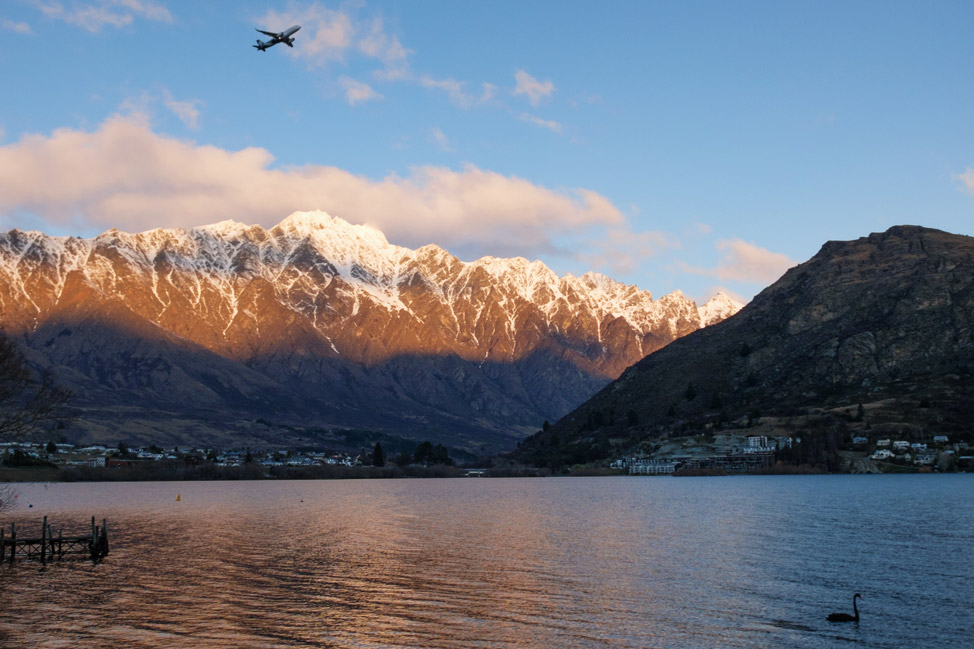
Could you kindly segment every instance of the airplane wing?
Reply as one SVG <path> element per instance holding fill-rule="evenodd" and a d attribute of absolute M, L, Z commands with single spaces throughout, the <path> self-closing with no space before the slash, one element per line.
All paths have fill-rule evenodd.
<path fill-rule="evenodd" d="M 257 29 L 255 30 L 265 35 L 275 38 L 279 36 L 279 34 L 274 32 L 271 32 Z"/>

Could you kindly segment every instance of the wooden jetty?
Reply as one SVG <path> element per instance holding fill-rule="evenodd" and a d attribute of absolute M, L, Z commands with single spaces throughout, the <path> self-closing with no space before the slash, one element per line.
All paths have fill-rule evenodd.
<path fill-rule="evenodd" d="M 13 563 L 16 555 L 29 560 L 39 560 L 43 563 L 52 560 L 68 557 L 82 557 L 97 561 L 108 555 L 109 551 L 107 521 L 103 519 L 101 527 L 97 526 L 94 517 L 91 518 L 91 533 L 86 535 L 73 535 L 65 536 L 61 528 L 56 536 L 45 515 L 42 524 L 41 537 L 18 537 L 16 525 L 11 522 L 9 536 L 4 529 L 0 527 L 0 565 L 5 561 Z"/>

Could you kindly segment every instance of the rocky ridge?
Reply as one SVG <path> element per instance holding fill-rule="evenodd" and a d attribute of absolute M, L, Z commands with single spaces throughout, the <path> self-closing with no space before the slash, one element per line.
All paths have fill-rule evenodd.
<path fill-rule="evenodd" d="M 360 426 L 402 430 L 490 448 L 506 445 L 542 420 L 557 418 L 637 360 L 681 336 L 731 315 L 740 306 L 722 294 L 700 307 L 677 291 L 654 301 L 650 293 L 594 273 L 560 277 L 537 260 L 485 258 L 467 263 L 433 244 L 413 250 L 389 244 L 381 232 L 317 212 L 296 212 L 271 229 L 228 221 L 191 229 L 160 229 L 134 234 L 110 230 L 90 240 L 14 230 L 0 236 L 0 314 L 5 332 L 25 341 L 35 364 L 53 367 L 76 392 L 88 426 L 78 435 L 104 437 L 113 414 L 126 409 L 132 437 L 190 440 L 214 429 L 214 420 L 235 431 L 259 414 L 264 421 L 288 421 L 292 432 L 314 426 Z"/>

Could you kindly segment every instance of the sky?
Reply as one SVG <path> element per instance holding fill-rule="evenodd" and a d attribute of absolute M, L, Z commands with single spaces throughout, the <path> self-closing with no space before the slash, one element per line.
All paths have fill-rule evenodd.
<path fill-rule="evenodd" d="M 746 302 L 792 266 L 811 258 L 827 240 L 850 240 L 905 223 L 974 236 L 974 2 L 552 2 L 360 1 L 5 0 L 0 6 L 0 228 L 90 237 L 111 228 L 134 232 L 161 227 L 191 227 L 228 219 L 271 227 L 296 210 L 322 210 L 347 221 L 379 227 L 391 243 L 414 248 L 434 242 L 467 262 L 483 256 L 539 258 L 559 274 L 597 271 L 661 296 L 677 289 L 701 303 L 720 290 Z M 278 31 L 300 24 L 293 48 L 254 49 L 259 29 Z"/>

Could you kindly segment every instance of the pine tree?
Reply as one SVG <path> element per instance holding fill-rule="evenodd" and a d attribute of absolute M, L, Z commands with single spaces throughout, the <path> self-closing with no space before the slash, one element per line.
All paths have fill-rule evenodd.
<path fill-rule="evenodd" d="M 378 467 L 384 467 L 386 462 L 386 455 L 380 443 L 376 442 L 373 452 L 373 466 Z"/>

